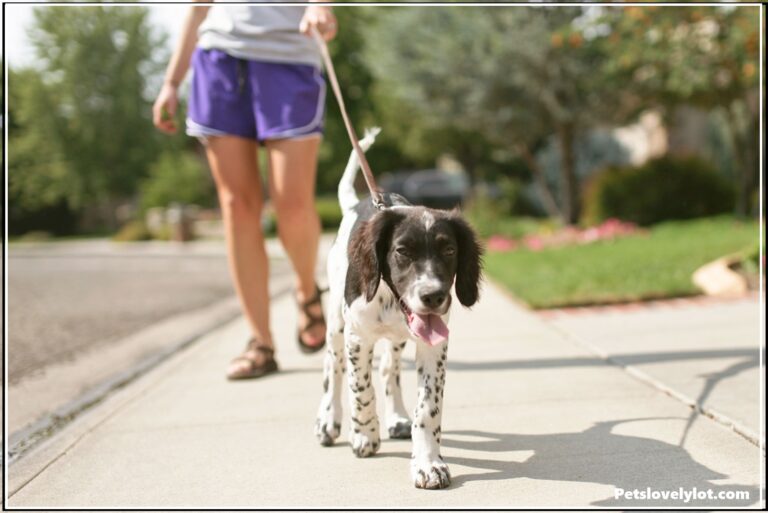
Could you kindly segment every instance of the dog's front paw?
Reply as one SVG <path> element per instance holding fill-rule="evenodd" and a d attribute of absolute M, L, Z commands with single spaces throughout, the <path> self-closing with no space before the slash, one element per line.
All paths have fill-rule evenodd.
<path fill-rule="evenodd" d="M 391 439 L 411 439 L 411 432 L 412 422 L 407 418 L 398 418 L 392 422 L 388 422 L 388 434 Z"/>
<path fill-rule="evenodd" d="M 340 434 L 340 428 L 341 426 L 339 422 L 334 422 L 332 418 L 324 419 L 318 416 L 315 426 L 315 433 L 322 446 L 332 446 Z"/>
<path fill-rule="evenodd" d="M 377 431 L 369 434 L 358 432 L 351 433 L 350 444 L 354 453 L 358 457 L 368 457 L 373 455 L 378 451 L 380 444 L 380 439 Z"/>
<path fill-rule="evenodd" d="M 450 473 L 447 465 L 439 456 L 437 460 L 429 461 L 421 461 L 417 459 L 412 460 L 411 467 L 411 475 L 416 487 L 424 489 L 440 489 L 448 487 L 451 481 Z"/>

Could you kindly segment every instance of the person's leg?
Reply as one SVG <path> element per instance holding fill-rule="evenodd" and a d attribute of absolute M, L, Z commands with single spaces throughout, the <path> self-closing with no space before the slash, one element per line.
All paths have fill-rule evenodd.
<path fill-rule="evenodd" d="M 268 261 L 261 224 L 261 214 L 263 203 L 262 187 L 259 174 L 257 156 L 258 144 L 253 140 L 232 136 L 210 137 L 206 146 L 207 155 L 215 182 L 224 221 L 228 251 L 228 260 L 236 291 L 253 334 L 260 344 L 272 348 L 273 344 L 269 324 Z M 229 374 L 248 364 L 243 361 L 234 361 Z M 255 361 L 261 358 L 260 353 L 250 351 L 245 355 Z"/>
<path fill-rule="evenodd" d="M 270 196 L 276 213 L 279 238 L 290 258 L 297 275 L 297 300 L 303 304 L 315 294 L 315 276 L 320 230 L 320 222 L 316 211 L 314 202 L 318 151 L 321 140 L 320 134 L 302 138 L 269 140 L 265 143 L 269 158 Z M 325 326 L 321 324 L 314 324 L 302 334 L 302 340 L 308 345 L 317 346 L 325 337 Z M 309 309 L 313 316 L 319 316 L 322 312 L 322 305 L 316 304 Z M 300 311 L 300 327 L 306 326 L 309 319 Z"/>

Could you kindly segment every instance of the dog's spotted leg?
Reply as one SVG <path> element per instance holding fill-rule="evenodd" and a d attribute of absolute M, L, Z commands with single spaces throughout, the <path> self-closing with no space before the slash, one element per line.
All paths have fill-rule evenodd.
<path fill-rule="evenodd" d="M 379 424 L 376 413 L 375 396 L 371 378 L 374 341 L 364 339 L 355 334 L 348 323 L 345 329 L 345 349 L 347 360 L 347 374 L 349 390 L 349 400 L 351 417 L 350 436 L 350 444 L 355 455 L 359 457 L 368 457 L 376 453 L 380 445 Z"/>
<path fill-rule="evenodd" d="M 379 366 L 379 371 L 385 390 L 385 420 L 390 438 L 401 439 L 411 439 L 411 422 L 404 407 L 400 382 L 400 365 L 402 353 L 406 342 L 398 342 L 386 341 L 386 351 L 382 354 Z"/>
<path fill-rule="evenodd" d="M 323 394 L 318 411 L 315 429 L 315 433 L 322 445 L 331 446 L 340 434 L 342 408 L 341 403 L 341 392 L 342 380 L 345 368 L 344 363 L 345 359 L 344 352 L 344 338 L 339 323 L 334 323 L 330 318 L 326 338 L 329 343 L 324 362 Z"/>
<path fill-rule="evenodd" d="M 440 453 L 441 423 L 448 341 L 432 346 L 418 340 L 416 354 L 418 399 L 415 411 L 412 431 L 413 449 L 411 464 L 411 475 L 416 487 L 432 489 L 448 487 L 450 483 L 450 473 L 447 465 L 443 460 Z"/>

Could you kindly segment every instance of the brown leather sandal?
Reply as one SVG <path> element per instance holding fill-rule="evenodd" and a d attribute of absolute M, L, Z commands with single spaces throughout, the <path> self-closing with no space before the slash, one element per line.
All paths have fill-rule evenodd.
<path fill-rule="evenodd" d="M 300 301 L 298 304 L 303 313 L 310 321 L 298 330 L 297 339 L 300 350 L 306 354 L 316 353 L 324 348 L 326 342 L 325 335 L 321 342 L 315 345 L 310 345 L 304 342 L 302 335 L 308 333 L 309 329 L 318 324 L 325 324 L 325 319 L 322 310 L 321 295 L 324 291 L 316 285 L 314 295 L 308 300 L 302 303 Z M 316 305 L 320 304 L 320 314 L 316 315 L 309 311 L 309 307 Z"/>
<path fill-rule="evenodd" d="M 230 363 L 241 362 L 245 362 L 247 366 L 242 366 L 236 371 L 227 373 L 227 378 L 231 380 L 248 379 L 258 378 L 277 371 L 278 367 L 277 363 L 274 358 L 274 351 L 272 348 L 262 345 L 260 341 L 254 337 L 250 339 L 243 354 L 233 359 Z M 249 352 L 256 352 L 261 354 L 255 357 L 249 355 Z"/>

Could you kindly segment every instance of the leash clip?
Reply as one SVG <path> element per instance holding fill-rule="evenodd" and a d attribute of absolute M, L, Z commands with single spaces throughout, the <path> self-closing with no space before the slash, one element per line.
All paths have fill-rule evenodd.
<path fill-rule="evenodd" d="M 385 210 L 387 207 L 384 202 L 382 197 L 379 193 L 374 197 L 372 197 L 372 201 L 376 209 L 380 211 Z"/>

